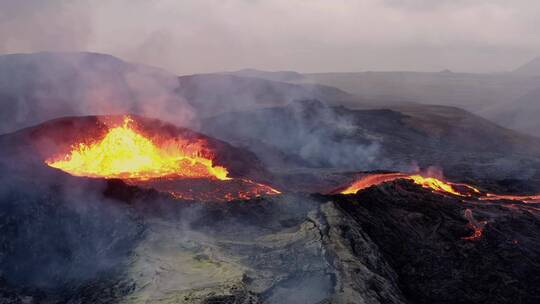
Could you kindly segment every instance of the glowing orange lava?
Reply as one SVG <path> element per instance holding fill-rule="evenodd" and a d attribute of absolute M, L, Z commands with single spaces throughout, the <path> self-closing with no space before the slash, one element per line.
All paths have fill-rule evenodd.
<path fill-rule="evenodd" d="M 384 173 L 380 174 L 373 174 L 365 176 L 356 181 L 345 189 L 340 191 L 341 194 L 354 194 L 361 190 L 386 182 L 393 181 L 399 179 L 408 179 L 425 188 L 438 192 L 446 193 L 461 196 L 468 196 L 469 192 L 480 193 L 478 189 L 468 185 L 447 182 L 433 177 L 425 177 L 421 175 L 411 175 L 400 173 Z M 463 189 L 467 191 L 458 190 L 457 188 Z"/>
<path fill-rule="evenodd" d="M 413 182 L 425 188 L 431 189 L 435 191 L 450 193 L 451 194 L 461 196 L 462 194 L 455 190 L 453 186 L 449 183 L 443 181 L 432 177 L 424 177 L 420 175 L 412 175 L 407 178 L 414 180 L 413 181 Z"/>
<path fill-rule="evenodd" d="M 380 174 L 371 174 L 363 177 L 353 183 L 345 189 L 340 191 L 341 194 L 354 194 L 361 190 L 368 188 L 372 186 L 402 178 L 406 178 L 408 175 L 401 173 L 382 173 Z"/>
<path fill-rule="evenodd" d="M 410 175 L 402 173 L 377 173 L 364 176 L 359 179 L 346 188 L 338 190 L 332 193 L 349 194 L 354 194 L 364 189 L 384 183 L 400 179 L 407 179 L 411 180 L 416 184 L 435 192 L 470 198 L 485 201 L 500 201 L 498 200 L 517 201 L 533 204 L 540 203 L 540 194 L 530 195 L 515 195 L 495 194 L 482 191 L 477 188 L 467 184 L 450 182 L 431 177 L 426 177 L 419 174 Z"/>
<path fill-rule="evenodd" d="M 169 140 L 157 145 L 150 139 L 136 131 L 133 127 L 133 122 L 129 117 L 125 117 L 122 125 L 110 129 L 101 140 L 91 144 L 80 143 L 74 147 L 69 154 L 46 160 L 47 165 L 57 168 L 76 176 L 135 179 L 144 180 L 158 177 L 169 176 L 192 178 L 210 178 L 222 180 L 229 180 L 227 168 L 214 165 L 212 159 L 202 156 L 203 146 L 201 142 L 191 142 L 179 140 Z"/>
<path fill-rule="evenodd" d="M 505 200 L 516 201 L 520 201 L 528 203 L 540 203 L 540 195 L 509 195 L 497 194 L 487 193 L 485 197 L 481 197 L 480 200 Z"/>

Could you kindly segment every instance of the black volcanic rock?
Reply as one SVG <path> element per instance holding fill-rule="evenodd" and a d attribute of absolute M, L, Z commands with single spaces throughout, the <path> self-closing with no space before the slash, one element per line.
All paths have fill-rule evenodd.
<path fill-rule="evenodd" d="M 540 294 L 535 286 L 540 285 L 540 267 L 536 262 L 540 257 L 540 239 L 537 233 L 540 229 L 538 208 L 524 205 L 501 205 L 482 202 L 469 202 L 434 194 L 427 190 L 419 189 L 408 182 L 401 182 L 366 190 L 354 196 L 342 196 L 335 199 L 338 209 L 351 216 L 376 245 L 382 255 L 396 273 L 397 283 L 409 303 L 537 303 L 540 299 Z M 476 221 L 488 221 L 480 238 L 475 240 L 465 239 L 474 232 L 468 225 L 468 220 L 465 215 L 467 209 L 471 211 Z"/>

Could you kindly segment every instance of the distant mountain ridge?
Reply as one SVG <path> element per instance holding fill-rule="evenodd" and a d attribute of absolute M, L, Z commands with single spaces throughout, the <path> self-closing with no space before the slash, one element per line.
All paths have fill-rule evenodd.
<path fill-rule="evenodd" d="M 249 77 L 259 78 L 277 81 L 294 82 L 302 81 L 307 78 L 302 74 L 294 71 L 266 71 L 254 69 L 242 69 L 242 70 L 231 72 L 225 74 L 231 74 L 240 76 Z"/>
<path fill-rule="evenodd" d="M 0 55 L 0 134 L 62 116 L 131 113 L 160 118 L 181 126 L 195 127 L 200 120 L 222 113 L 285 105 L 296 100 L 316 99 L 335 106 L 342 105 L 356 109 L 397 109 L 402 105 L 423 104 L 447 105 L 460 107 L 514 129 L 536 135 L 540 129 L 540 120 L 535 116 L 540 105 L 536 98 L 540 85 L 540 79 L 509 74 L 493 75 L 453 73 L 378 72 L 305 74 L 289 71 L 268 72 L 250 69 L 227 73 L 189 75 L 181 76 L 156 68 L 127 62 L 110 55 L 94 53 L 44 53 Z M 505 117 L 506 113 L 512 113 L 511 119 Z"/>
<path fill-rule="evenodd" d="M 285 77 L 280 79 L 281 74 L 277 72 L 271 72 L 257 71 L 257 73 L 233 72 L 242 75 L 254 75 L 260 78 L 268 78 L 295 83 L 315 83 L 334 87 L 358 96 L 358 100 L 367 101 L 375 107 L 391 107 L 404 103 L 415 103 L 453 106 L 465 109 L 483 117 L 494 121 L 506 127 L 540 137 L 540 121 L 535 113 L 540 112 L 540 100 L 531 99 L 540 88 L 540 57 L 512 72 L 496 74 L 484 74 L 462 73 L 446 71 L 436 72 L 415 72 L 407 71 L 385 72 L 351 72 L 307 73 L 295 78 Z M 355 104 L 351 103 L 345 105 L 354 108 Z M 511 113 L 511 117 L 506 117 L 506 113 Z"/>
<path fill-rule="evenodd" d="M 179 85 L 176 91 L 188 101 L 197 111 L 200 116 L 211 116 L 226 112 L 273 106 L 282 106 L 297 100 L 312 99 L 318 99 L 333 104 L 350 103 L 358 100 L 355 96 L 337 88 L 316 84 L 300 84 L 269 80 L 261 78 L 240 76 L 229 74 L 199 74 L 178 77 Z"/>
<path fill-rule="evenodd" d="M 224 112 L 238 110 L 245 108 L 283 105 L 294 100 L 315 98 L 331 102 L 340 102 L 354 98 L 354 96 L 336 88 L 314 84 L 295 84 L 223 74 L 206 74 L 179 76 L 160 69 L 127 62 L 110 55 L 86 52 L 82 53 L 44 53 L 1 55 L 0 63 L 0 133 L 5 133 L 62 116 L 133 113 L 163 119 L 181 126 L 196 125 L 199 118 Z"/>
<path fill-rule="evenodd" d="M 540 76 L 540 56 L 539 56 L 530 61 L 514 70 L 513 73 L 518 75 L 533 76 Z"/>
<path fill-rule="evenodd" d="M 331 168 L 343 170 L 410 170 L 415 164 L 422 168 L 433 166 L 441 167 L 447 175 L 502 179 L 513 178 L 529 179 L 540 183 L 540 139 L 501 127 L 487 120 L 458 108 L 442 106 L 408 105 L 392 109 L 352 110 L 341 106 L 333 107 L 314 100 L 294 103 L 285 106 L 226 113 L 204 120 L 203 133 L 251 150 L 274 172 L 310 169 Z"/>

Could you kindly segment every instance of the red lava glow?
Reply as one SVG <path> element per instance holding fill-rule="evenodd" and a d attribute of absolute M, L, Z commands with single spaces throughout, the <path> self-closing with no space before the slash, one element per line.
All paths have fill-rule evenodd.
<path fill-rule="evenodd" d="M 183 200 L 212 201 L 222 201 L 245 200 L 263 196 L 276 195 L 281 193 L 281 192 L 269 186 L 249 180 L 250 179 L 236 178 L 222 181 L 207 179 L 192 179 L 186 180 L 166 178 L 161 178 L 143 181 L 129 182 L 135 185 L 154 189 L 171 194 L 175 198 Z"/>
<path fill-rule="evenodd" d="M 485 197 L 481 197 L 478 199 L 483 200 L 491 200 L 493 201 L 500 200 L 521 201 L 527 203 L 540 203 L 540 195 L 500 195 L 489 193 L 487 193 Z"/>

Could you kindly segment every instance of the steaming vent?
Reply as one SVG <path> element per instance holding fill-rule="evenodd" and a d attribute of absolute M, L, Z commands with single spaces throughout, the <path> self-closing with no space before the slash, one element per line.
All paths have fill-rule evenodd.
<path fill-rule="evenodd" d="M 169 193 L 178 198 L 192 200 L 227 201 L 237 199 L 247 199 L 264 195 L 273 195 L 281 193 L 270 186 L 255 181 L 241 174 L 249 171 L 250 158 L 248 157 L 244 166 L 230 170 L 227 165 L 227 161 L 238 165 L 239 160 L 229 157 L 221 157 L 220 154 L 235 155 L 234 149 L 226 144 L 188 130 L 183 130 L 161 122 L 133 116 L 101 116 L 91 124 L 84 118 L 76 119 L 70 123 L 55 123 L 38 130 L 37 141 L 41 151 L 45 151 L 44 161 L 47 165 L 75 176 L 111 179 L 121 179 L 129 184 L 150 188 Z"/>

